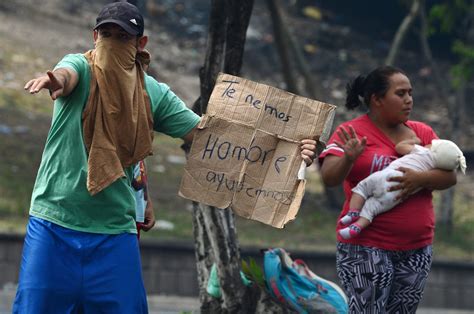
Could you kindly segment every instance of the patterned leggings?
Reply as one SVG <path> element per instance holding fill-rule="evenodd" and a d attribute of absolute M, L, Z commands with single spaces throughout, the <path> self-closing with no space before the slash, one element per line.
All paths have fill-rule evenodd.
<path fill-rule="evenodd" d="M 422 296 L 432 261 L 432 245 L 420 249 L 405 251 L 392 251 L 342 243 L 338 243 L 337 250 L 337 270 L 339 278 L 349 299 L 349 313 L 368 313 L 372 314 L 387 313 L 415 313 Z"/>

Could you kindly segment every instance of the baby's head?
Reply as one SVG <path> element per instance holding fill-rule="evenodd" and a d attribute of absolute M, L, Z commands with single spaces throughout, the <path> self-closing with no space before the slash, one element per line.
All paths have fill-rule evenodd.
<path fill-rule="evenodd" d="M 465 174 L 466 167 L 466 163 L 465 158 L 462 152 L 456 144 L 451 141 L 447 140 L 436 139 L 432 141 L 431 150 L 433 154 L 435 165 L 435 167 L 440 169 L 447 170 L 454 170 L 459 167 L 462 173 Z"/>

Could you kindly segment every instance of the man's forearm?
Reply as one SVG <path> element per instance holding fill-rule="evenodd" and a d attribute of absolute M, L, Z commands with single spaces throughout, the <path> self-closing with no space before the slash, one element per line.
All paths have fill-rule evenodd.
<path fill-rule="evenodd" d="M 197 129 L 197 126 L 195 127 L 185 135 L 182 138 L 184 141 L 186 145 L 191 145 L 192 142 Z"/>
<path fill-rule="evenodd" d="M 70 94 L 74 89 L 77 84 L 78 80 L 77 75 L 73 70 L 65 68 L 59 68 L 53 71 L 54 75 L 64 88 L 63 87 L 63 92 L 62 96 L 66 96 Z"/>

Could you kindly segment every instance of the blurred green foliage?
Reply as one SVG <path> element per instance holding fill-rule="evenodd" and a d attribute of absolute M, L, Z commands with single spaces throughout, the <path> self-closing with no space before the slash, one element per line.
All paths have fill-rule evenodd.
<path fill-rule="evenodd" d="M 429 17 L 431 25 L 430 32 L 432 34 L 439 32 L 449 34 L 452 38 L 451 50 L 458 60 L 451 68 L 451 73 L 453 76 L 453 87 L 458 88 L 464 83 L 472 79 L 474 72 L 474 55 L 473 34 L 474 30 L 472 30 L 474 21 L 474 2 L 467 0 L 449 0 L 432 6 L 429 13 Z"/>

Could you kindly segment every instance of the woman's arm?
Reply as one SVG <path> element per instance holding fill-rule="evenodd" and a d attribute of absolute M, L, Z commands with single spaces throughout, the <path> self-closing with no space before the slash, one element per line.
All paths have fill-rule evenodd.
<path fill-rule="evenodd" d="M 335 186 L 341 184 L 349 173 L 352 167 L 353 163 L 352 161 L 348 159 L 346 155 L 340 156 L 329 155 L 324 158 L 324 160 L 320 170 L 323 182 L 328 186 Z"/>
<path fill-rule="evenodd" d="M 366 136 L 359 140 L 353 127 L 349 124 L 349 132 L 342 127 L 337 132 L 340 141 L 334 141 L 334 143 L 344 150 L 344 155 L 339 157 L 340 156 L 329 155 L 325 157 L 321 169 L 321 175 L 324 183 L 329 186 L 335 186 L 341 184 L 349 173 L 352 167 L 353 163 L 365 149 L 367 141 Z"/>
<path fill-rule="evenodd" d="M 402 191 L 397 198 L 404 200 L 409 196 L 418 190 L 423 188 L 431 190 L 441 190 L 449 188 L 457 183 L 456 171 L 447 171 L 438 169 L 434 169 L 422 172 L 419 172 L 408 168 L 400 167 L 398 170 L 404 173 L 404 175 L 390 178 L 389 181 L 395 181 L 400 183 L 390 188 L 390 191 L 398 190 Z"/>
<path fill-rule="evenodd" d="M 438 169 L 433 169 L 422 173 L 423 181 L 423 187 L 427 189 L 434 190 L 442 190 L 447 189 L 453 186 L 457 183 L 457 177 L 455 171 L 449 171 Z"/>

